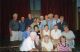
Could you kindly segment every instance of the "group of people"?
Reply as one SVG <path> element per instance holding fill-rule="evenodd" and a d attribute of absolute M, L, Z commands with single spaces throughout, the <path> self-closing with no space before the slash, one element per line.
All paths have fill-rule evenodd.
<path fill-rule="evenodd" d="M 70 30 L 67 23 L 64 21 L 64 16 L 60 16 L 57 14 L 53 15 L 53 13 L 47 14 L 44 16 L 37 17 L 33 17 L 32 14 L 28 14 L 28 17 L 26 18 L 22 16 L 20 20 L 16 20 L 18 19 L 18 15 L 19 14 L 15 13 L 11 16 L 14 18 L 10 21 L 9 26 L 9 28 L 11 36 L 10 37 L 10 41 L 14 42 L 15 41 L 22 41 L 22 44 L 20 46 L 20 51 L 35 51 L 33 50 L 40 51 L 72 51 L 73 48 L 76 48 L 74 47 L 75 43 L 74 38 L 75 40 L 75 36 L 73 32 L 73 31 Z"/>

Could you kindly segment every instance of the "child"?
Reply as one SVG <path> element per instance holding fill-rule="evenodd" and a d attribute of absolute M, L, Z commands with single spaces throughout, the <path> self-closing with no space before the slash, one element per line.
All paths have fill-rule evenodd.
<path fill-rule="evenodd" d="M 48 35 L 45 35 L 41 43 L 42 51 L 52 51 L 53 49 L 53 45 L 51 41 L 50 40 Z"/>
<path fill-rule="evenodd" d="M 67 45 L 66 41 L 66 37 L 62 36 L 61 36 L 59 40 L 60 40 L 59 44 L 57 44 L 57 50 L 60 51 L 71 51 L 71 48 Z"/>

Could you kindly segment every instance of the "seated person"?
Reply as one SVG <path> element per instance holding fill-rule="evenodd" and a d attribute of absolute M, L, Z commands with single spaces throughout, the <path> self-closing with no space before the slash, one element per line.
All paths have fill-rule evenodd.
<path fill-rule="evenodd" d="M 62 36 L 61 36 L 59 40 L 59 43 L 57 45 L 57 51 L 61 52 L 59 51 L 64 52 L 62 51 L 67 52 L 72 51 L 70 47 L 68 45 L 66 41 L 66 37 Z"/>
<path fill-rule="evenodd" d="M 62 34 L 61 35 L 61 30 L 59 30 L 57 25 L 54 25 L 54 29 L 52 30 L 51 31 L 51 35 L 52 41 L 54 44 L 55 47 L 56 45 L 59 41 L 58 41 Z"/>
<path fill-rule="evenodd" d="M 45 35 L 42 41 L 41 40 L 41 45 L 42 51 L 53 51 L 53 45 L 48 35 Z"/>
<path fill-rule="evenodd" d="M 35 50 L 36 52 L 37 48 L 36 50 L 34 42 L 37 34 L 35 33 L 37 32 L 31 32 L 29 37 L 26 38 L 22 43 L 21 48 L 20 46 L 20 51 L 34 51 Z"/>
<path fill-rule="evenodd" d="M 29 26 L 27 26 L 25 31 L 23 32 L 22 37 L 23 40 L 27 38 L 30 34 L 31 30 L 31 27 Z"/>
<path fill-rule="evenodd" d="M 42 39 L 45 35 L 48 35 L 50 38 L 50 29 L 49 31 L 47 23 L 44 27 L 44 28 L 41 35 L 42 35 Z"/>
<path fill-rule="evenodd" d="M 62 35 L 66 37 L 67 41 L 67 42 L 71 48 L 74 48 L 75 42 L 74 41 L 75 37 L 74 33 L 70 30 L 69 30 L 68 26 L 65 26 L 64 28 L 64 32 L 63 30 Z"/>
<path fill-rule="evenodd" d="M 41 38 L 40 35 L 40 31 L 38 25 L 34 25 L 34 31 L 36 32 L 39 37 L 39 40 Z"/>

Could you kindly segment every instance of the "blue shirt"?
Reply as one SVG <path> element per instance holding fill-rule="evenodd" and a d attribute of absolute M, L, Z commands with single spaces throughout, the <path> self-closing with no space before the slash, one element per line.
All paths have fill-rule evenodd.
<path fill-rule="evenodd" d="M 25 22 L 20 22 L 19 25 L 19 30 L 23 32 L 24 30 L 25 32 L 25 26 L 26 28 Z"/>
<path fill-rule="evenodd" d="M 32 24 L 33 23 L 33 19 L 30 20 L 28 17 L 25 21 L 25 25 L 28 26 Z"/>
<path fill-rule="evenodd" d="M 28 31 L 24 31 L 22 37 L 23 35 L 23 40 L 27 38 L 30 34 L 30 32 Z"/>

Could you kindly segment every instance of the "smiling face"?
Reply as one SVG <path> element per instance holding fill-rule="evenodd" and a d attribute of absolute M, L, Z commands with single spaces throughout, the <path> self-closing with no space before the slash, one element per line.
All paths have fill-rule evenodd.
<path fill-rule="evenodd" d="M 44 38 L 44 42 L 48 43 L 49 39 L 48 35 L 45 35 Z"/>
<path fill-rule="evenodd" d="M 21 21 L 24 21 L 26 19 L 23 17 L 21 17 Z"/>
<path fill-rule="evenodd" d="M 31 19 L 32 19 L 32 14 L 28 14 L 28 18 Z"/>
<path fill-rule="evenodd" d="M 64 31 L 67 32 L 69 31 L 69 29 L 66 25 L 66 27 L 64 27 Z"/>
<path fill-rule="evenodd" d="M 48 25 L 46 25 L 45 28 L 45 30 L 48 30 Z"/>
<path fill-rule="evenodd" d="M 59 17 L 56 13 L 54 17 L 56 19 L 56 21 Z"/>
<path fill-rule="evenodd" d="M 13 20 L 17 20 L 18 16 L 17 12 L 16 14 L 15 12 L 13 15 Z"/>

